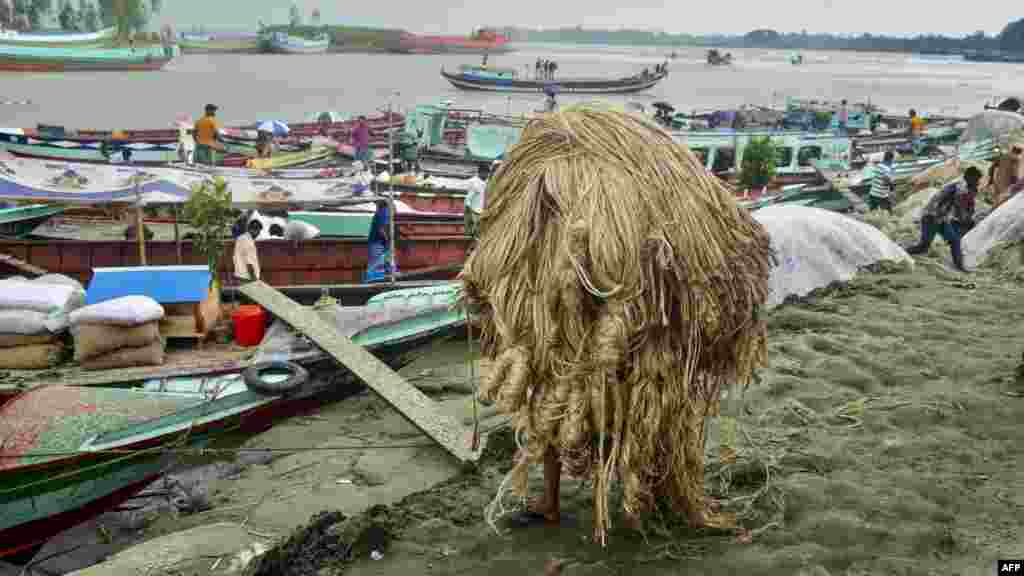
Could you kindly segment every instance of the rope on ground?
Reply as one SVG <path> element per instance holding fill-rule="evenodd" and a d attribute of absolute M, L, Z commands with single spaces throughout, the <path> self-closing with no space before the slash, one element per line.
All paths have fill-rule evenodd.
<path fill-rule="evenodd" d="M 174 454 L 203 456 L 207 455 L 253 453 L 287 453 L 320 452 L 373 449 L 400 449 L 430 447 L 437 445 L 432 442 L 420 442 L 418 443 L 386 444 L 377 444 L 371 443 L 352 445 L 311 447 L 263 448 L 169 448 L 127 449 L 112 449 L 73 451 L 41 451 L 28 454 L 0 454 L 0 460 L 9 459 L 55 457 L 67 457 L 88 454 L 131 455 L 144 453 L 151 454 Z M 483 429 L 484 434 L 506 426 L 506 421 Z"/>

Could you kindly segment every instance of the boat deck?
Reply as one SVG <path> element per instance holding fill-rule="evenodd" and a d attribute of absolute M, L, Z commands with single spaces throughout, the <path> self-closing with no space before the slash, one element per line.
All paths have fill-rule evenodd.
<path fill-rule="evenodd" d="M 55 368 L 43 370 L 0 370 L 0 399 L 40 385 L 96 385 L 137 382 L 150 379 L 236 371 L 248 365 L 249 358 L 255 354 L 256 348 L 243 348 L 233 343 L 208 343 L 201 349 L 185 345 L 177 345 L 172 341 L 166 348 L 164 365 L 158 366 L 140 367 L 90 371 L 83 370 L 77 363 L 69 361 Z"/>

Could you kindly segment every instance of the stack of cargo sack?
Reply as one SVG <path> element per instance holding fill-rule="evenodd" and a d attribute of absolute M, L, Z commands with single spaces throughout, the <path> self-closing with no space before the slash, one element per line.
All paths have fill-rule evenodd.
<path fill-rule="evenodd" d="M 0 280 L 0 369 L 30 370 L 52 368 L 64 359 L 65 348 L 60 335 L 69 326 L 69 314 L 85 304 L 85 292 L 80 283 L 73 279 L 62 275 L 50 274 L 31 280 L 21 277 Z"/>
<path fill-rule="evenodd" d="M 70 315 L 71 329 L 75 345 L 75 358 L 84 370 L 97 370 L 162 365 L 164 361 L 164 343 L 159 331 L 159 321 L 164 317 L 165 311 L 159 303 L 146 296 L 126 296 L 79 308 Z"/>

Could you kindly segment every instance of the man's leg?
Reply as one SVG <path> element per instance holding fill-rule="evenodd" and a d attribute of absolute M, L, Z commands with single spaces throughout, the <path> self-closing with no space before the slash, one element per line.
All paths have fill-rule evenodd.
<path fill-rule="evenodd" d="M 560 519 L 560 481 L 562 465 L 554 448 L 549 446 L 544 456 L 544 494 L 542 500 L 538 503 L 531 504 L 531 512 L 543 515 L 546 521 L 553 523 L 558 523 Z"/>
<path fill-rule="evenodd" d="M 907 253 L 913 255 L 926 253 L 929 248 L 937 232 L 935 223 L 931 217 L 923 216 L 921 220 L 921 237 L 919 243 L 906 249 Z"/>
<path fill-rule="evenodd" d="M 954 265 L 958 270 L 966 271 L 963 265 L 963 258 L 960 234 L 957 226 L 950 222 L 946 222 L 941 225 L 940 233 L 949 245 L 951 252 Z"/>

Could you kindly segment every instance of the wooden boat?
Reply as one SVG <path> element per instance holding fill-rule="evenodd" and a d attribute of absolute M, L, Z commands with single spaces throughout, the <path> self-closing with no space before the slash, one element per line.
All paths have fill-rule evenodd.
<path fill-rule="evenodd" d="M 778 148 L 779 156 L 776 165 L 776 180 L 778 184 L 822 183 L 820 171 L 824 169 L 849 169 L 851 138 L 834 134 L 821 134 L 798 132 L 762 131 L 721 130 L 717 131 L 703 131 L 673 132 L 676 141 L 686 145 L 702 160 L 706 169 L 724 179 L 732 181 L 737 178 L 742 161 L 743 151 L 752 138 L 769 136 Z"/>
<path fill-rule="evenodd" d="M 323 209 L 312 211 L 289 211 L 287 220 L 305 222 L 314 226 L 319 230 L 319 238 L 351 238 L 364 239 L 368 237 L 375 208 L 373 203 L 351 205 L 336 209 Z M 459 236 L 464 234 L 464 212 L 432 212 L 415 210 L 401 200 L 396 200 L 396 224 L 400 237 L 412 242 L 421 237 L 446 236 Z"/>
<path fill-rule="evenodd" d="M 608 94 L 640 92 L 652 88 L 667 76 L 667 72 L 655 74 L 640 74 L 629 77 L 614 79 L 586 78 L 558 78 L 554 80 L 540 80 L 520 77 L 520 71 L 510 68 L 498 68 L 464 65 L 455 73 L 446 72 L 442 67 L 441 75 L 457 88 L 465 90 L 528 93 L 542 93 L 553 86 L 560 92 L 575 94 Z"/>
<path fill-rule="evenodd" d="M 362 283 L 369 263 L 367 238 L 318 238 L 299 242 L 283 240 L 268 240 L 257 243 L 262 279 L 273 286 Z M 47 240 L 0 240 L 0 254 L 7 254 L 40 268 L 75 278 L 86 284 L 90 281 L 94 268 L 136 266 L 140 265 L 138 243 L 133 240 L 97 241 L 51 239 Z M 452 279 L 457 272 L 453 267 L 462 264 L 472 245 L 470 238 L 460 234 L 423 234 L 399 241 L 396 256 L 398 268 L 403 273 L 419 275 L 424 279 Z M 148 265 L 202 264 L 207 262 L 190 241 L 183 240 L 180 245 L 181 261 L 177 260 L 178 244 L 172 240 L 146 241 L 146 259 Z M 218 275 L 224 286 L 236 285 L 230 257 L 223 258 Z M 224 254 L 233 254 L 233 242 L 225 242 Z"/>
<path fill-rule="evenodd" d="M 178 46 L 149 46 L 134 48 L 77 48 L 34 46 L 20 46 L 0 45 L 0 71 L 39 72 L 160 70 L 180 53 Z"/>
<path fill-rule="evenodd" d="M 260 43 L 259 35 L 255 33 L 249 34 L 210 34 L 180 33 L 178 40 L 178 44 L 183 53 L 254 53 L 259 51 Z"/>
<path fill-rule="evenodd" d="M 35 204 L 23 206 L 0 209 L 0 238 L 16 239 L 29 235 L 38 226 L 50 218 L 63 212 L 65 207 L 43 204 Z"/>
<path fill-rule="evenodd" d="M 0 45 L 23 46 L 68 47 L 88 47 L 101 45 L 112 39 L 116 33 L 116 26 L 94 32 L 82 33 L 54 33 L 50 34 L 26 33 L 13 30 L 0 30 Z"/>
<path fill-rule="evenodd" d="M 58 126 L 41 125 L 37 128 L 0 128 L 0 149 L 19 156 L 52 160 L 105 163 L 127 161 L 148 165 L 180 162 L 178 151 L 179 130 L 175 129 L 123 130 L 73 130 Z M 227 166 L 245 166 L 247 159 L 255 156 L 255 126 L 224 129 L 228 152 L 221 163 Z M 405 120 L 400 114 L 393 114 L 390 119 L 385 114 L 368 118 L 371 136 L 371 146 L 379 147 L 387 143 L 386 129 L 403 127 Z M 320 132 L 322 125 L 317 122 L 303 122 L 290 125 L 290 137 L 282 140 L 287 145 L 311 138 Z M 354 123 L 350 120 L 328 124 L 328 133 L 336 140 L 346 141 Z"/>
<path fill-rule="evenodd" d="M 0 130 L 11 134 L 39 138 L 58 138 L 74 142 L 79 141 L 96 141 L 107 140 L 115 142 L 169 143 L 178 141 L 179 135 L 178 128 L 124 129 L 103 130 L 95 129 L 75 129 L 57 125 L 47 125 L 41 124 L 36 127 L 26 128 L 4 128 Z M 390 128 L 399 128 L 405 125 L 405 118 L 400 114 L 393 112 L 389 119 L 388 114 L 368 115 L 367 120 L 371 133 L 371 139 Z M 323 125 L 320 121 L 289 122 L 290 137 L 295 138 L 317 136 Z M 327 124 L 328 131 L 332 137 L 349 133 L 355 124 L 354 120 L 333 121 Z M 227 131 L 255 131 L 258 121 L 251 124 L 224 128 Z"/>
<path fill-rule="evenodd" d="M 300 37 L 292 36 L 284 32 L 275 32 L 270 36 L 269 43 L 269 48 L 271 52 L 282 54 L 317 54 L 326 53 L 330 45 L 330 39 L 325 35 L 321 35 L 317 38 L 309 39 Z"/>
<path fill-rule="evenodd" d="M 769 206 L 778 205 L 796 205 L 819 208 L 842 213 L 848 213 L 856 207 L 849 197 L 830 183 L 826 183 L 814 186 L 795 186 L 775 194 L 771 194 L 748 200 L 741 200 L 739 204 L 752 211 Z"/>
<path fill-rule="evenodd" d="M 429 36 L 405 33 L 400 36 L 398 46 L 394 51 L 409 54 L 499 54 L 512 52 L 513 48 L 509 44 L 508 38 L 491 30 L 483 29 L 468 37 L 446 36 Z"/>
<path fill-rule="evenodd" d="M 0 451 L 0 557 L 32 551 L 55 535 L 117 506 L 169 471 L 178 458 L 167 450 L 205 447 L 229 434 L 252 435 L 301 409 L 321 403 L 325 398 L 339 399 L 336 378 L 312 378 L 282 396 L 257 391 L 237 372 L 226 375 L 160 379 L 129 387 L 41 386 L 22 393 L 0 406 L 0 437 L 7 438 Z M 464 315 L 453 308 L 455 286 L 421 290 L 396 291 L 376 296 L 367 306 L 357 310 L 341 309 L 346 317 L 344 331 L 353 339 L 396 369 L 408 360 L 407 352 L 463 325 Z M 338 373 L 337 364 L 326 362 L 326 373 Z M 348 376 L 352 391 L 358 389 L 354 377 Z M 310 358 L 322 357 L 314 351 Z"/>

